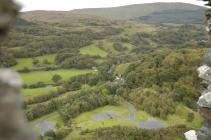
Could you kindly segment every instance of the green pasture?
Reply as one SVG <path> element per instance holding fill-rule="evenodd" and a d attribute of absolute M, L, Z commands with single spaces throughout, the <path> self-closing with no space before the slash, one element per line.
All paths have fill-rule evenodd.
<path fill-rule="evenodd" d="M 59 128 L 63 126 L 64 126 L 64 124 L 60 115 L 59 114 L 55 114 L 54 116 L 49 117 L 46 121 L 52 122 L 56 123 L 57 127 L 59 127 Z"/>
<path fill-rule="evenodd" d="M 86 55 L 97 56 L 101 56 L 99 57 L 105 58 L 108 54 L 113 55 L 117 55 L 121 52 L 116 51 L 113 47 L 113 42 L 108 40 L 101 40 L 102 44 L 102 49 L 98 47 L 97 48 L 99 41 L 96 41 L 91 45 L 80 49 L 80 53 Z M 124 43 L 123 46 L 125 46 L 128 50 L 128 51 L 132 50 L 133 47 L 134 46 L 128 43 Z"/>
<path fill-rule="evenodd" d="M 86 55 L 95 56 L 106 57 L 107 56 L 107 52 L 106 52 L 103 50 L 95 46 L 97 45 L 93 44 L 91 45 L 80 49 L 80 53 Z"/>
<path fill-rule="evenodd" d="M 129 121 L 125 121 L 120 119 L 115 119 L 109 118 L 101 121 L 97 121 L 93 119 L 94 116 L 104 111 L 112 111 L 121 115 L 128 116 L 129 114 L 128 109 L 122 106 L 112 106 L 108 105 L 108 106 L 101 107 L 92 111 L 83 113 L 73 120 L 73 128 L 74 128 L 73 132 L 69 133 L 71 134 L 64 139 L 67 140 L 77 140 L 81 138 L 80 133 L 83 130 L 89 129 L 93 129 L 105 127 L 109 127 L 118 125 L 129 126 L 135 126 L 133 127 L 137 126 Z"/>
<path fill-rule="evenodd" d="M 46 83 L 50 83 L 54 82 L 52 81 L 52 77 L 56 74 L 60 75 L 62 77 L 62 81 L 66 81 L 67 80 L 71 77 L 75 76 L 89 73 L 93 72 L 92 70 L 84 69 L 85 70 L 73 69 L 58 69 L 60 70 L 46 71 L 38 71 L 27 73 L 22 73 L 21 76 L 23 80 L 24 84 L 31 85 L 29 84 L 34 84 L 40 82 Z"/>
<path fill-rule="evenodd" d="M 157 117 L 155 118 L 162 121 L 168 126 L 183 125 L 187 125 L 185 126 L 196 129 L 201 127 L 203 120 L 203 119 L 198 112 L 195 112 L 190 109 L 184 105 L 182 104 L 178 104 L 176 107 L 176 111 L 175 113 L 170 115 L 165 119 L 162 119 Z M 135 115 L 135 120 L 142 121 L 146 121 L 150 118 L 152 118 L 153 117 L 149 114 L 143 111 L 137 111 Z M 192 122 L 188 122 L 188 114 L 190 113 L 194 113 L 194 118 Z"/>
<path fill-rule="evenodd" d="M 133 45 L 128 43 L 124 43 L 123 46 L 125 46 L 128 50 L 132 50 L 134 46 Z"/>
<path fill-rule="evenodd" d="M 32 89 L 23 89 L 22 92 L 25 98 L 26 97 L 32 97 L 42 95 L 49 93 L 49 91 L 56 91 L 58 87 L 53 87 L 49 86 L 49 87 L 38 88 Z"/>
<path fill-rule="evenodd" d="M 113 42 L 112 42 L 108 40 L 103 40 L 103 46 L 102 46 L 104 49 L 105 50 L 108 52 L 110 53 L 108 54 L 117 55 L 120 53 L 114 49 L 113 46 Z"/>
<path fill-rule="evenodd" d="M 114 42 L 110 40 L 102 40 L 103 44 L 102 42 L 103 46 L 102 44 L 103 51 L 104 50 L 110 54 L 113 55 L 117 55 L 121 52 L 118 52 L 118 51 L 114 49 L 113 44 Z M 134 46 L 131 44 L 127 43 L 123 43 L 123 46 L 127 48 L 128 49 L 127 53 L 128 52 L 133 49 Z M 96 40 L 95 44 L 97 45 L 98 42 Z"/>
<path fill-rule="evenodd" d="M 56 56 L 55 54 L 50 54 L 52 55 L 38 56 L 40 57 L 28 58 L 23 58 L 17 59 L 17 65 L 13 66 L 12 68 L 16 70 L 20 70 L 25 68 L 25 67 L 29 68 L 33 68 L 34 67 L 32 61 L 33 63 L 33 59 L 38 59 L 40 63 L 44 63 L 42 62 L 46 59 L 52 64 L 53 64 Z"/>
<path fill-rule="evenodd" d="M 128 110 L 126 107 L 122 106 L 106 106 L 98 108 L 92 111 L 83 113 L 73 120 L 73 132 L 72 132 L 63 140 L 77 140 L 83 137 L 80 133 L 81 131 L 89 129 L 90 130 L 98 128 L 116 126 L 116 125 L 131 126 L 137 127 L 136 125 L 131 122 L 118 119 L 108 118 L 104 120 L 100 121 L 96 121 L 93 117 L 98 114 L 104 111 L 111 111 L 119 114 L 124 116 L 128 116 L 129 114 Z M 192 128 L 200 128 L 203 121 L 202 117 L 196 112 L 194 112 L 190 109 L 184 106 L 184 105 L 178 104 L 180 105 L 177 105 L 175 114 L 171 115 L 168 116 L 167 119 L 163 120 L 159 118 L 155 118 L 162 121 L 168 126 L 172 126 L 184 124 L 185 125 Z M 136 111 L 135 116 L 135 120 L 144 122 L 153 117 L 149 114 L 143 111 Z M 187 119 L 188 113 L 190 113 L 191 112 L 195 113 L 194 114 L 195 116 L 193 121 L 188 123 Z M 87 137 L 88 134 L 84 135 Z M 178 137 L 179 138 L 175 138 L 175 140 L 180 138 Z"/>
<path fill-rule="evenodd" d="M 114 74 L 124 74 L 126 70 L 130 64 L 131 63 L 122 63 L 124 64 L 117 65 L 115 69 Z"/>
<path fill-rule="evenodd" d="M 190 109 L 184 105 L 180 104 L 178 105 L 177 105 L 175 114 L 169 115 L 166 121 L 169 126 L 180 125 L 178 124 L 183 124 L 189 127 L 197 129 L 198 128 L 200 128 L 203 122 L 203 118 L 201 116 L 198 112 L 195 112 Z M 194 120 L 191 122 L 186 121 L 188 120 L 188 114 L 190 113 L 194 113 Z"/>

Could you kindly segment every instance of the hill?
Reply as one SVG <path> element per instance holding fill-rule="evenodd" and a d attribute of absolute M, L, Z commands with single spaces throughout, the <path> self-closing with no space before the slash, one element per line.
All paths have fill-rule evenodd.
<path fill-rule="evenodd" d="M 193 23 L 201 23 L 204 12 L 204 8 L 199 6 L 189 4 L 181 3 L 152 3 L 148 4 L 140 4 L 124 6 L 120 7 L 106 8 L 100 8 L 82 9 L 74 10 L 70 13 L 93 15 L 101 17 L 113 19 L 124 20 L 139 19 L 139 21 L 150 23 L 165 23 L 169 22 L 173 23 L 176 22 L 180 24 Z M 188 18 L 188 23 L 187 21 Z"/>
<path fill-rule="evenodd" d="M 107 8 L 98 8 L 82 9 L 78 9 L 70 11 L 34 11 L 22 13 L 21 18 L 25 19 L 25 20 L 33 22 L 37 22 L 42 21 L 40 22 L 58 23 L 78 25 L 78 23 L 85 23 L 91 25 L 104 25 L 113 20 L 135 20 L 143 23 L 152 24 L 161 24 L 165 23 L 182 24 L 198 24 L 202 23 L 204 14 L 205 8 L 198 6 L 189 4 L 181 3 L 152 3 L 148 4 L 140 4 L 124 6 L 119 7 Z"/>
<path fill-rule="evenodd" d="M 137 20 L 144 23 L 153 24 L 162 24 L 166 23 L 181 24 L 201 24 L 203 21 L 204 10 L 180 10 L 174 9 L 172 10 L 166 10 L 159 12 L 153 13 L 146 16 L 142 16 L 137 18 Z"/>
<path fill-rule="evenodd" d="M 84 23 L 84 22 L 88 23 L 92 23 L 97 22 L 98 24 L 101 23 L 105 23 L 106 21 L 105 22 L 104 18 L 93 15 L 82 14 L 78 13 L 74 13 L 66 11 L 29 11 L 31 12 L 26 12 L 22 13 L 20 17 L 28 21 L 35 22 L 42 22 L 55 23 L 72 24 Z"/>

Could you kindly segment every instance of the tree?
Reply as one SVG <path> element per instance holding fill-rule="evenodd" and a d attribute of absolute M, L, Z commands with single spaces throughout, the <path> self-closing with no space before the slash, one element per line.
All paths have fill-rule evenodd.
<path fill-rule="evenodd" d="M 17 63 L 12 53 L 10 52 L 6 49 L 0 48 L 0 67 L 10 67 L 16 65 Z"/>
<path fill-rule="evenodd" d="M 75 90 L 79 90 L 81 88 L 81 84 L 80 83 L 76 81 L 76 82 L 71 83 L 70 86 L 70 90 L 75 91 Z"/>
<path fill-rule="evenodd" d="M 27 73 L 31 71 L 30 70 L 28 67 L 24 67 L 22 71 L 23 72 Z"/>
<path fill-rule="evenodd" d="M 126 87 L 131 88 L 136 88 L 137 86 L 138 80 L 138 76 L 136 72 L 133 71 L 131 72 L 126 76 L 126 80 L 125 83 Z"/>
<path fill-rule="evenodd" d="M 115 42 L 113 45 L 113 47 L 116 51 L 120 51 L 121 52 L 126 50 L 128 49 L 124 46 L 123 45 L 123 44 L 119 42 Z"/>
<path fill-rule="evenodd" d="M 52 77 L 52 81 L 56 83 L 60 81 L 62 78 L 60 75 L 56 74 Z"/>
<path fill-rule="evenodd" d="M 43 64 L 49 64 L 51 63 L 47 60 L 49 59 L 44 59 L 43 62 Z"/>
<path fill-rule="evenodd" d="M 55 132 L 52 130 L 48 130 L 50 131 L 47 131 L 44 135 L 48 137 L 55 138 L 56 136 L 55 137 Z"/>
<path fill-rule="evenodd" d="M 32 60 L 33 65 L 37 65 L 39 62 L 39 60 L 37 59 L 33 59 L 33 62 Z"/>

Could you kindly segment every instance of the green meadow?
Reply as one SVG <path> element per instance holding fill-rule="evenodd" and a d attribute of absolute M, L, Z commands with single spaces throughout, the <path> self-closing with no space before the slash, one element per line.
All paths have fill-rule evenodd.
<path fill-rule="evenodd" d="M 117 65 L 115 69 L 114 74 L 124 74 L 124 73 L 130 64 L 131 63 L 122 63 L 124 64 Z"/>
<path fill-rule="evenodd" d="M 93 117 L 98 114 L 104 111 L 112 111 L 121 115 L 125 116 L 129 115 L 128 109 L 122 106 L 112 106 L 108 105 L 108 106 L 101 107 L 96 109 L 92 111 L 83 113 L 74 119 L 73 122 L 74 126 L 73 124 L 74 129 L 73 132 L 69 133 L 71 134 L 64 139 L 67 140 L 71 140 L 80 139 L 81 137 L 80 132 L 83 130 L 89 129 L 93 129 L 105 127 L 109 127 L 118 125 L 125 126 L 137 126 L 129 121 L 122 120 L 120 119 L 116 119 L 108 118 L 104 120 L 100 121 L 96 121 Z"/>
<path fill-rule="evenodd" d="M 83 70 L 75 69 L 58 69 L 60 70 L 46 71 L 38 71 L 27 73 L 22 73 L 21 76 L 23 80 L 24 83 L 30 85 L 30 84 L 34 84 L 40 82 L 46 83 L 50 83 L 54 82 L 52 81 L 52 77 L 56 74 L 60 75 L 62 77 L 62 81 L 65 81 L 69 79 L 70 77 L 80 75 L 90 73 L 94 71 L 87 69 Z"/>
<path fill-rule="evenodd" d="M 120 53 L 114 49 L 113 46 L 113 42 L 107 40 L 103 40 L 103 46 L 102 46 L 104 49 L 105 50 L 108 52 L 110 53 L 108 54 L 117 55 Z"/>
<path fill-rule="evenodd" d="M 50 54 L 52 55 L 38 56 L 40 57 L 28 58 L 23 58 L 17 59 L 17 65 L 13 66 L 12 68 L 16 70 L 20 70 L 25 68 L 25 67 L 29 68 L 33 68 L 34 67 L 32 61 L 33 63 L 33 59 L 38 59 L 41 64 L 45 59 L 48 60 L 49 63 L 52 63 L 49 65 L 53 64 L 56 56 L 55 54 Z"/>
<path fill-rule="evenodd" d="M 128 43 L 124 43 L 123 47 L 124 45 L 128 50 L 132 50 L 134 46 L 133 45 Z"/>
<path fill-rule="evenodd" d="M 116 118 L 107 118 L 103 120 L 95 120 L 94 117 L 99 114 L 105 111 L 111 111 L 125 117 L 129 116 L 129 112 L 127 107 L 125 106 L 116 106 L 106 105 L 108 106 L 101 107 L 91 111 L 87 112 L 81 114 L 72 121 L 72 125 L 73 131 L 63 140 L 73 140 L 82 138 L 81 132 L 88 129 L 90 130 L 98 128 L 106 127 L 119 126 L 117 125 L 126 126 L 132 126 L 137 127 L 137 125 L 136 124 L 129 121 L 123 120 Z M 158 118 L 155 118 L 162 121 L 168 126 L 172 126 L 184 124 L 191 128 L 199 128 L 203 120 L 199 114 L 200 113 L 194 112 L 188 108 L 183 105 L 179 104 L 176 108 L 176 113 L 172 115 L 169 115 L 167 119 L 166 120 L 162 120 Z M 147 113 L 143 111 L 136 111 L 135 116 L 135 120 L 138 121 L 144 122 L 153 117 Z M 63 127 L 64 125 L 59 114 L 54 114 L 56 115 L 51 116 L 46 120 L 49 121 L 57 123 L 57 127 Z M 189 112 L 193 112 L 195 116 L 194 120 L 192 122 L 188 122 L 187 120 L 187 116 Z M 45 117 L 42 117 L 32 122 L 32 124 L 33 124 Z M 180 114 L 182 113 L 183 114 L 184 112 L 185 116 Z M 86 134 L 85 137 L 86 137 L 90 134 Z"/>
<path fill-rule="evenodd" d="M 169 126 L 179 125 L 180 124 L 184 124 L 189 127 L 191 128 L 195 128 L 196 129 L 200 128 L 203 122 L 204 121 L 202 117 L 199 113 L 200 112 L 195 112 L 190 109 L 187 107 L 181 104 L 177 105 L 175 114 L 173 114 L 168 116 L 166 121 Z M 194 114 L 194 118 L 192 122 L 189 122 L 188 119 L 188 115 L 189 113 L 193 113 Z"/>
<path fill-rule="evenodd" d="M 25 98 L 26 97 L 32 97 L 46 94 L 50 91 L 56 91 L 58 87 L 53 87 L 49 86 L 51 87 L 36 88 L 34 89 L 23 89 L 22 92 Z"/>
<path fill-rule="evenodd" d="M 57 127 L 59 127 L 60 129 L 60 127 L 64 126 L 64 124 L 62 120 L 62 118 L 59 114 L 55 114 L 55 115 L 48 118 L 47 121 L 56 123 Z"/>
<path fill-rule="evenodd" d="M 137 125 L 136 124 L 129 121 L 127 121 L 115 118 L 106 118 L 108 119 L 98 121 L 94 119 L 94 116 L 105 111 L 111 111 L 118 114 L 122 116 L 129 116 L 129 113 L 127 107 L 123 106 L 112 106 L 108 105 L 108 106 L 101 107 L 96 109 L 92 111 L 86 112 L 81 114 L 73 120 L 73 131 L 67 136 L 65 140 L 79 139 L 83 137 L 80 133 L 81 131 L 89 129 L 94 129 L 98 128 L 115 126 L 119 125 L 124 126 L 133 126 L 137 127 Z M 200 127 L 203 120 L 199 113 L 198 112 L 194 112 L 190 109 L 188 108 L 183 105 L 179 104 L 176 108 L 176 113 L 168 116 L 167 119 L 163 120 L 159 118 L 155 118 L 161 121 L 165 123 L 168 126 L 172 126 L 184 124 L 191 128 L 196 128 L 196 129 Z M 144 122 L 151 118 L 154 118 L 149 114 L 143 111 L 136 111 L 135 116 L 135 120 L 138 121 Z M 194 113 L 194 119 L 191 123 L 187 121 L 188 117 L 188 113 Z"/>
<path fill-rule="evenodd" d="M 95 46 L 97 45 L 93 44 L 91 45 L 80 49 L 80 53 L 86 55 L 96 56 L 105 57 L 107 56 L 107 52 L 106 52 L 103 50 Z"/>
<path fill-rule="evenodd" d="M 100 41 L 96 41 L 91 45 L 80 49 L 80 53 L 86 55 L 95 56 L 99 56 L 103 58 L 104 58 L 109 54 L 116 55 L 120 53 L 121 52 L 119 52 L 113 48 L 113 42 L 108 40 L 101 40 L 102 44 L 102 49 L 101 49 L 98 47 L 97 46 L 99 42 Z M 127 52 L 133 49 L 133 45 L 132 45 L 128 43 L 124 43 L 123 46 L 127 48 L 128 50 Z"/>

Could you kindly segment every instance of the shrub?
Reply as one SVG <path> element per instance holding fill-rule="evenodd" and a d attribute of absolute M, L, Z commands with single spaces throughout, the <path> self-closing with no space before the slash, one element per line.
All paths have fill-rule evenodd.
<path fill-rule="evenodd" d="M 58 83 L 62 78 L 60 75 L 56 74 L 52 77 L 52 81 L 55 83 Z"/>

